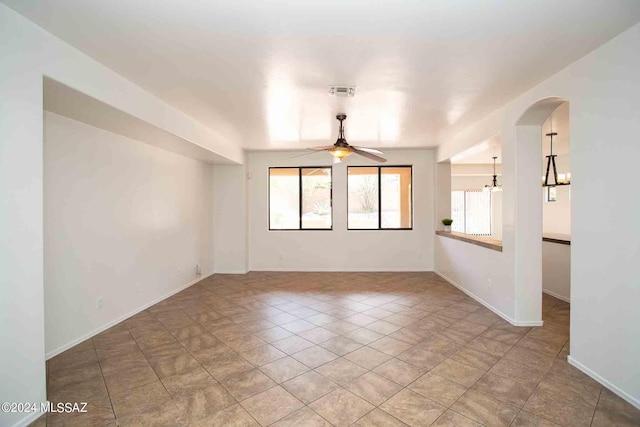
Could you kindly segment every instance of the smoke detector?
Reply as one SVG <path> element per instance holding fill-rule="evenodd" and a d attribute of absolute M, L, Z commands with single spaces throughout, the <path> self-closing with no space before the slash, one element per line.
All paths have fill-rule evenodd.
<path fill-rule="evenodd" d="M 356 91 L 356 87 L 354 86 L 329 86 L 329 92 L 330 96 L 345 97 L 352 97 L 354 96 Z"/>

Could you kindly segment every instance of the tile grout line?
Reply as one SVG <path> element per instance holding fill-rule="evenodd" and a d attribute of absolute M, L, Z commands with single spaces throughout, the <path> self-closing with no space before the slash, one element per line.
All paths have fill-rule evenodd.
<path fill-rule="evenodd" d="M 247 414 L 258 424 L 260 424 L 255 418 L 242 404 L 239 400 L 235 398 L 231 392 L 217 379 L 215 377 L 212 373 L 207 370 L 197 358 L 195 358 L 189 349 L 185 347 L 181 340 L 175 338 L 178 342 L 187 352 L 199 365 L 202 369 L 208 373 L 216 382 L 219 385 L 233 398 L 236 403 L 233 404 L 221 409 L 220 411 L 216 412 L 217 413 L 223 410 L 227 409 L 236 404 L 240 405 Z M 201 323 L 194 319 L 189 314 L 185 312 L 186 315 L 206 331 L 210 333 Z M 221 342 L 227 347 L 229 347 L 218 338 L 213 335 L 217 340 Z M 223 315 L 222 317 L 227 319 L 229 318 Z M 236 352 L 241 358 L 243 357 L 240 354 Z M 269 390 L 274 387 L 271 387 L 264 391 Z M 254 396 L 252 394 L 249 398 Z M 201 419 L 204 420 L 205 416 Z M 251 363 L 248 360 L 247 363 Z M 256 366 L 253 363 L 252 366 Z M 213 311 L 217 313 L 214 309 Z M 235 350 L 229 349 L 233 351 Z M 260 393 L 256 393 L 256 395 L 258 394 Z M 245 360 L 247 359 L 242 358 Z M 191 337 L 194 338 L 196 337 Z M 163 385 L 164 387 L 164 382 Z M 172 399 L 173 401 L 173 396 Z"/>
<path fill-rule="evenodd" d="M 592 426 L 594 421 L 596 412 L 600 402 L 604 388 L 605 387 L 601 387 L 600 389 L 600 393 L 598 394 L 598 398 L 596 404 L 594 408 L 594 412 L 590 423 L 590 426 Z"/>
<path fill-rule="evenodd" d="M 107 396 L 109 399 L 114 420 L 116 420 L 116 425 L 119 425 L 115 412 L 112 401 L 111 394 L 108 389 L 106 383 L 106 381 L 104 377 L 104 373 L 100 359 L 98 356 L 96 347 L 93 338 L 91 338 L 91 342 L 92 348 L 94 352 L 100 368 L 101 376 L 104 386 L 107 391 Z"/>
<path fill-rule="evenodd" d="M 481 336 L 486 330 L 493 329 L 492 325 L 487 325 L 483 323 L 477 323 L 467 319 L 470 315 L 476 314 L 481 316 L 485 314 L 480 305 L 472 304 L 478 307 L 474 311 L 462 310 L 468 313 L 463 317 L 448 316 L 444 313 L 455 305 L 461 303 L 466 303 L 466 299 L 462 296 L 455 293 L 450 297 L 445 297 L 442 306 L 437 306 L 435 311 L 422 310 L 416 307 L 424 303 L 429 290 L 438 289 L 437 295 L 443 295 L 439 290 L 444 283 L 426 281 L 418 290 L 411 290 L 412 284 L 407 284 L 400 287 L 387 283 L 381 283 L 373 289 L 369 288 L 364 292 L 371 296 L 359 296 L 355 298 L 342 294 L 338 291 L 326 292 L 322 294 L 322 290 L 317 292 L 318 286 L 325 287 L 322 281 L 315 280 L 300 291 L 292 290 L 291 283 L 299 277 L 295 274 L 281 275 L 275 273 L 267 277 L 247 283 L 244 290 L 231 291 L 229 287 L 216 289 L 210 293 L 211 297 L 223 300 L 230 305 L 226 307 L 230 309 L 235 306 L 245 311 L 251 311 L 248 307 L 259 309 L 261 304 L 265 307 L 271 307 L 293 317 L 299 319 L 278 324 L 274 323 L 270 326 L 262 329 L 250 330 L 250 334 L 259 338 L 257 333 L 265 330 L 278 327 L 287 330 L 283 325 L 301 320 L 307 322 L 307 318 L 320 314 L 334 317 L 333 322 L 346 322 L 352 324 L 356 328 L 347 332 L 341 328 L 339 333 L 331 329 L 327 329 L 322 325 L 318 325 L 312 322 L 315 326 L 311 329 L 322 328 L 338 335 L 318 343 L 310 340 L 310 348 L 315 347 L 324 348 L 322 344 L 333 339 L 340 338 L 348 339 L 357 343 L 358 347 L 342 355 L 338 354 L 336 360 L 343 359 L 361 367 L 365 371 L 359 376 L 352 379 L 343 385 L 337 384 L 337 390 L 342 389 L 349 393 L 354 393 L 345 388 L 362 376 L 371 373 L 375 373 L 374 369 L 393 359 L 402 360 L 397 357 L 416 347 L 429 351 L 429 346 L 420 346 L 430 338 L 438 335 L 451 342 L 457 347 L 456 351 L 448 355 L 439 352 L 435 353 L 444 357 L 436 366 L 450 359 L 452 355 L 465 348 L 469 348 L 469 342 Z M 415 344 L 414 340 L 406 341 L 400 338 L 399 341 L 410 347 L 393 356 L 383 352 L 389 359 L 370 370 L 356 362 L 350 361 L 347 356 L 364 348 L 380 351 L 370 346 L 373 344 L 386 338 L 398 340 L 392 335 L 405 329 L 410 330 L 415 329 L 415 325 L 433 316 L 439 316 L 448 323 L 442 324 L 438 322 L 438 328 L 432 333 L 425 336 Z M 453 341 L 446 336 L 442 335 L 446 330 L 451 330 L 452 326 L 463 320 L 485 327 L 484 331 L 473 335 L 472 340 L 460 345 L 457 340 Z M 177 335 L 170 331 L 166 325 L 157 317 L 157 313 L 149 312 L 150 317 L 162 325 L 163 329 L 175 339 L 180 344 L 180 348 L 185 349 L 191 358 L 195 359 L 199 367 L 205 371 L 228 393 L 232 396 L 229 390 L 206 369 L 199 360 L 194 357 L 192 352 L 185 346 L 184 341 L 197 337 L 198 335 L 180 340 Z M 212 335 L 224 345 L 228 347 L 225 342 L 220 340 L 212 330 L 205 327 L 190 314 L 192 310 L 186 311 L 187 302 L 195 297 L 187 297 L 183 299 L 171 299 L 173 309 L 168 311 L 179 311 L 208 333 Z M 375 309 L 386 310 L 387 314 L 383 312 L 384 316 L 380 317 L 372 317 L 377 320 L 364 325 L 353 323 L 345 319 L 361 314 L 367 316 L 363 312 Z M 352 340 L 347 335 L 353 331 L 362 329 L 380 334 L 380 337 L 365 344 L 359 341 Z M 308 370 L 304 372 L 270 387 L 249 397 L 250 398 L 278 386 L 284 388 L 283 384 L 294 379 L 313 371 L 324 377 L 317 369 L 332 362 L 333 360 L 324 363 L 314 368 L 305 365 Z M 381 321 L 391 324 L 398 328 L 391 331 L 387 330 L 383 334 L 380 329 L 370 329 L 366 327 Z M 234 317 L 243 315 L 239 312 L 234 313 L 227 310 L 229 314 L 220 316 L 231 323 L 229 324 L 241 327 L 245 322 L 236 321 Z M 132 336 L 137 348 L 141 351 L 147 362 L 152 368 L 157 378 L 162 384 L 167 394 L 171 396 L 163 382 L 153 368 L 150 360 L 140 346 L 139 340 Z M 433 367 L 405 386 L 398 384 L 402 388 L 396 393 L 383 401 L 380 405 L 392 398 L 397 394 L 408 389 L 422 376 L 432 371 Z M 241 359 L 247 362 L 254 369 L 261 372 L 261 366 L 251 363 L 237 350 L 231 348 L 230 350 Z M 503 355 L 499 357 L 497 363 L 523 339 L 529 333 L 525 333 L 513 344 L 509 348 Z M 400 324 L 385 319 L 396 316 L 405 316 L 415 320 L 406 324 L 402 317 L 397 318 Z M 318 312 L 314 314 L 302 315 L 290 313 L 304 308 Z M 364 418 L 379 406 L 372 403 L 365 398 L 360 399 L 372 405 L 373 409 L 364 414 L 360 419 Z M 416 317 L 404 313 L 416 309 L 427 314 L 422 317 L 418 312 Z M 321 399 L 330 392 L 316 398 L 316 399 L 308 404 L 302 403 L 302 408 L 309 408 L 315 413 L 309 404 Z M 277 303 L 269 304 L 269 292 L 281 300 Z M 550 368 L 545 368 L 543 376 L 536 384 L 533 390 L 537 390 L 539 384 L 549 372 Z M 273 284 L 268 289 L 269 277 L 279 278 L 279 283 Z M 267 341 L 255 348 L 270 346 L 275 348 L 272 343 L 280 340 Z M 300 361 L 293 356 L 299 352 L 283 352 L 284 356 Z M 333 282 L 333 290 L 336 286 L 349 285 L 349 281 L 344 280 L 339 283 Z M 374 299 L 377 292 L 386 293 L 390 297 Z M 325 306 L 320 310 L 310 307 L 322 303 L 328 304 L 332 307 Z M 301 334 L 308 330 L 303 330 L 291 335 L 306 340 Z M 360 307 L 356 309 L 349 309 L 354 304 L 360 304 L 369 306 L 369 308 Z M 216 306 L 211 306 L 207 303 L 203 305 L 211 311 L 216 312 Z M 207 292 L 215 283 L 205 288 L 204 286 L 197 290 Z M 425 368 L 423 368 L 410 362 L 402 361 L 421 370 Z M 478 369 L 465 361 L 456 362 Z M 297 292 L 297 298 L 288 298 L 292 292 Z M 565 347 L 561 347 L 556 354 L 555 360 Z M 514 416 L 514 421 L 524 406 L 524 404 Z M 459 398 L 451 405 L 447 406 L 443 413 L 459 400 Z M 103 382 L 105 381 L 101 363 L 100 365 Z M 268 322 L 271 318 L 265 315 L 263 319 Z M 485 376 L 492 368 L 486 370 L 482 369 Z M 112 407 L 113 412 L 113 405 L 110 392 L 108 393 Z M 471 386 L 466 388 L 465 393 L 474 386 L 475 382 Z M 362 301 L 375 302 L 374 306 Z M 360 274 L 355 277 L 366 277 L 366 274 Z M 242 403 L 234 398 L 234 401 L 242 406 Z M 553 307 L 545 312 L 552 313 Z M 506 343 L 499 339 L 494 342 Z M 288 417 L 292 413 L 285 415 L 281 419 Z M 324 299 L 315 297 L 325 295 Z M 484 337 L 484 339 L 494 341 L 493 339 Z M 432 401 L 429 397 L 422 396 L 426 399 Z M 255 419 L 252 414 L 247 411 L 250 416 Z M 322 415 L 318 414 L 321 418 L 326 420 Z M 479 391 L 482 395 L 489 395 Z M 226 282 L 231 285 L 236 283 Z M 95 343 L 93 348 L 96 353 Z M 494 322 L 494 326 L 500 322 Z M 281 359 L 275 359 L 271 363 Z M 497 375 L 503 378 L 513 379 Z M 241 280 L 236 282 L 242 284 Z M 267 296 L 261 298 L 262 294 Z M 441 414 L 434 422 L 442 416 Z M 545 343 L 533 338 L 536 341 Z M 129 332 L 129 327 L 125 325 Z M 392 289 L 396 290 L 389 293 Z M 394 417 L 386 412 L 389 416 Z M 498 327 L 494 329 L 502 329 Z M 599 394 L 598 403 L 600 398 Z"/>

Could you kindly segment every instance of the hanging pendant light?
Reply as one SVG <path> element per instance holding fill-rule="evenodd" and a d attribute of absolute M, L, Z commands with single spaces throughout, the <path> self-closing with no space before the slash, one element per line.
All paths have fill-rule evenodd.
<path fill-rule="evenodd" d="M 502 191 L 502 186 L 497 184 L 496 163 L 497 156 L 493 156 L 493 175 L 492 184 L 490 185 L 485 185 L 484 189 L 482 190 L 485 192 L 498 192 Z"/>
<path fill-rule="evenodd" d="M 558 156 L 553 154 L 553 137 L 559 135 L 555 132 L 552 132 L 545 135 L 550 137 L 550 154 L 546 156 L 547 160 L 546 173 L 542 178 L 542 187 L 553 187 L 561 185 L 570 185 L 571 181 L 571 173 L 561 174 L 557 174 L 556 161 L 556 157 Z M 550 181 L 550 174 L 551 172 L 553 181 Z"/>

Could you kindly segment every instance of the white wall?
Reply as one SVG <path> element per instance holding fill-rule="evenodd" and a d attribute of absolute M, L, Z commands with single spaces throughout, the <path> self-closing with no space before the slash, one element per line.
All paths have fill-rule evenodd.
<path fill-rule="evenodd" d="M 435 271 L 453 284 L 461 288 L 469 294 L 502 317 L 511 322 L 516 323 L 513 301 L 514 297 L 514 287 L 502 274 L 513 260 L 508 254 L 457 240 L 435 235 Z M 473 269 L 468 268 L 467 265 L 474 265 Z"/>
<path fill-rule="evenodd" d="M 215 240 L 214 247 L 214 272 L 219 273 L 244 273 L 248 272 L 247 229 L 247 193 L 246 184 L 247 180 L 244 166 L 237 166 L 215 165 L 213 169 L 214 195 L 214 231 Z"/>
<path fill-rule="evenodd" d="M 554 243 L 542 242 L 542 281 L 543 291 L 566 301 L 570 300 L 570 246 Z M 571 186 L 557 187 L 558 193 L 558 201 L 550 203 L 543 199 L 543 233 L 570 234 L 570 217 L 570 207 L 568 194 Z M 483 188 L 485 184 L 489 183 L 491 178 L 487 177 L 486 173 L 482 176 L 451 176 L 451 184 L 452 190 L 478 190 Z M 502 239 L 502 192 L 494 192 L 492 196 L 492 237 L 496 239 Z M 475 293 L 482 293 L 478 285 L 474 283 L 474 276 L 464 279 L 468 284 L 466 288 L 473 289 Z M 477 172 L 483 172 L 482 169 L 491 172 L 492 165 L 473 165 Z M 449 266 L 449 275 L 456 276 L 454 266 Z M 461 171 L 460 165 L 455 165 L 454 173 Z M 486 274 L 482 273 L 478 276 L 482 277 Z M 465 265 L 465 261 L 458 266 Z"/>
<path fill-rule="evenodd" d="M 540 143 L 541 137 L 541 126 L 525 125 L 518 125 L 515 131 L 517 142 L 513 147 L 516 154 L 512 158 L 516 166 L 515 183 L 516 192 L 515 203 L 516 228 L 515 239 L 515 313 L 516 319 L 531 322 L 532 326 L 542 326 L 542 202 L 539 195 L 541 191 L 541 182 L 538 177 L 540 169 L 541 157 Z M 526 227 L 521 226 L 526 223 Z"/>
<path fill-rule="evenodd" d="M 45 273 L 44 277 L 46 353 L 49 357 L 94 334 L 106 326 L 197 279 L 196 264 L 206 276 L 213 271 L 212 204 L 212 166 L 45 111 L 44 192 Z M 102 298 L 102 308 L 97 308 L 97 298 Z"/>
<path fill-rule="evenodd" d="M 435 219 L 435 226 L 436 230 L 443 231 L 445 226 L 442 223 L 442 219 L 451 218 L 451 197 L 452 181 L 451 176 L 452 164 L 448 161 L 436 163 L 435 186 L 435 206 L 437 213 Z"/>
<path fill-rule="evenodd" d="M 571 246 L 552 242 L 544 241 L 542 247 L 542 261 L 543 265 L 542 274 L 543 291 L 549 294 L 570 303 L 570 280 Z"/>
<path fill-rule="evenodd" d="M 452 186 L 452 191 L 459 190 L 482 190 L 484 186 L 491 183 L 493 177 L 487 176 L 451 176 Z M 498 181 L 500 184 L 500 180 L 498 177 Z"/>
<path fill-rule="evenodd" d="M 0 401 L 35 402 L 45 401 L 45 349 L 44 326 L 43 265 L 43 76 L 49 77 L 166 131 L 239 162 L 243 161 L 242 150 L 232 142 L 224 140 L 216 133 L 75 49 L 64 43 L 4 5 L 0 4 L 0 115 L 0 228 L 0 334 L 5 350 L 0 353 L 0 369 L 3 377 L 0 383 Z M 39 414 L 0 413 L 0 425 L 24 424 Z"/>
<path fill-rule="evenodd" d="M 516 245 L 516 234 L 521 244 L 540 241 L 539 227 L 516 219 L 516 199 L 518 194 L 524 194 L 516 177 L 526 174 L 516 162 L 516 122 L 530 106 L 547 97 L 558 97 L 570 101 L 571 145 L 570 149 L 572 181 L 571 190 L 571 349 L 570 362 L 591 375 L 639 408 L 640 406 L 640 366 L 637 362 L 640 348 L 637 332 L 640 328 L 640 312 L 637 308 L 640 294 L 637 277 L 637 261 L 640 257 L 640 229 L 636 220 L 640 215 L 640 204 L 629 194 L 637 194 L 636 180 L 633 175 L 640 152 L 637 136 L 640 132 L 640 49 L 640 23 L 628 30 L 472 126 L 464 129 L 455 129 L 441 138 L 443 143 L 438 152 L 438 160 L 442 161 L 498 133 L 503 135 L 503 255 L 514 259 L 492 266 L 492 272 L 506 281 L 486 300 L 494 306 L 503 298 L 499 290 L 505 288 L 516 288 L 523 277 L 516 275 L 515 257 L 524 255 Z M 459 268 L 467 275 L 482 274 L 486 267 L 483 259 L 475 260 L 471 255 L 474 248 L 467 244 L 457 256 L 470 260 Z M 630 224 L 623 237 L 616 231 L 617 224 Z M 506 304 L 515 308 L 519 302 L 515 297 Z M 441 256 L 436 253 L 436 270 Z"/>
<path fill-rule="evenodd" d="M 542 193 L 543 207 L 543 233 L 560 234 L 571 236 L 571 186 L 558 186 L 556 189 L 556 202 L 547 202 L 546 188 Z M 563 161 L 567 156 L 559 156 L 557 160 L 557 164 L 567 164 Z"/>
<path fill-rule="evenodd" d="M 249 226 L 250 270 L 344 271 L 427 271 L 433 269 L 433 243 L 432 236 L 434 232 L 434 189 L 435 173 L 434 154 L 433 150 L 387 150 L 384 155 L 389 161 L 384 165 L 413 165 L 413 230 L 383 230 L 379 231 L 347 230 L 347 165 L 373 165 L 368 161 L 360 159 L 354 154 L 346 162 L 333 166 L 333 231 L 268 231 L 268 168 L 275 166 L 331 166 L 331 156 L 327 153 L 319 153 L 295 159 L 290 158 L 300 152 L 254 152 L 248 154 L 248 171 L 252 177 L 249 181 Z"/>

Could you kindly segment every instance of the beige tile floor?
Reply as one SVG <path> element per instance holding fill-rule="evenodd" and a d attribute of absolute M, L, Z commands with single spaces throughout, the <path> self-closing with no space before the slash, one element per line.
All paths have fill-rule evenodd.
<path fill-rule="evenodd" d="M 33 425 L 64 426 L 257 426 L 408 426 L 556 426 L 640 426 L 640 413 L 567 363 L 569 332 L 569 305 L 550 297 L 543 297 L 544 328 L 515 328 L 432 273 L 255 273 L 239 276 L 216 275 L 201 282 L 48 361 L 48 399 L 54 402 L 89 402 L 87 414 L 52 414 Z"/>

